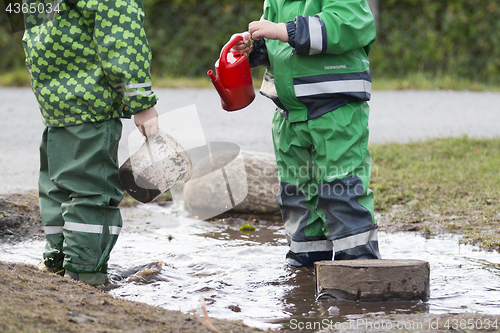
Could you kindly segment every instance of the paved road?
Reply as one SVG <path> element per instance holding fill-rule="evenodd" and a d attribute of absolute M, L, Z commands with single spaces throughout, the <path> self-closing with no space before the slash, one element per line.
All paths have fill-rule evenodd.
<path fill-rule="evenodd" d="M 378 143 L 394 141 L 401 142 L 416 141 L 436 137 L 469 135 L 475 137 L 500 137 L 500 93 L 476 92 L 420 91 L 375 91 L 371 102 L 370 129 L 370 143 Z M 160 100 L 157 108 L 162 117 L 168 117 L 168 112 L 191 105 L 195 106 L 206 141 L 229 141 L 237 144 L 244 150 L 272 152 L 272 147 L 270 130 L 274 107 L 270 101 L 259 95 L 253 103 L 244 110 L 228 113 L 221 109 L 219 99 L 214 89 L 157 89 Z M 38 147 L 43 127 L 35 98 L 29 88 L 0 88 L 0 193 L 31 190 L 36 188 L 38 167 Z M 119 158 L 122 162 L 128 157 L 127 138 L 134 129 L 133 121 L 125 120 Z M 190 122 L 196 120 L 190 115 L 185 121 Z"/>

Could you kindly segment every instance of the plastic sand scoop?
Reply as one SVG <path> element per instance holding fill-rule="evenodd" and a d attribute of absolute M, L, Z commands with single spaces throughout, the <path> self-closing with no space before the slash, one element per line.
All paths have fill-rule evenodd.
<path fill-rule="evenodd" d="M 190 157 L 183 148 L 174 138 L 158 129 L 157 135 L 151 136 L 141 145 L 139 149 L 126 160 L 119 169 L 118 176 L 121 183 L 125 190 L 135 199 L 141 202 L 146 203 L 150 202 L 179 182 L 186 182 L 191 178 L 192 172 L 192 163 Z"/>

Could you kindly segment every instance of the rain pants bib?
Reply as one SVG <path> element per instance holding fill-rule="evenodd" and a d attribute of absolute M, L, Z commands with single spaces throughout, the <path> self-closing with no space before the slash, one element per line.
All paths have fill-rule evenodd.
<path fill-rule="evenodd" d="M 117 153 L 122 127 L 120 119 L 113 119 L 108 121 L 95 123 L 86 123 L 75 126 L 61 127 L 45 127 L 40 148 L 40 156 L 39 195 L 42 221 L 47 242 L 43 256 L 47 267 L 62 267 L 73 272 L 106 272 L 110 252 L 116 242 L 122 226 L 122 220 L 118 206 L 123 197 L 124 192 L 117 175 L 118 168 Z"/>
<path fill-rule="evenodd" d="M 369 109 L 367 103 L 361 101 L 342 106 L 334 111 L 305 122 L 291 122 L 276 111 L 273 121 L 273 140 L 279 175 L 280 189 L 277 199 L 285 224 L 285 232 L 292 253 L 335 251 L 336 260 L 363 258 L 380 258 L 377 239 L 377 227 L 373 214 L 373 193 L 368 187 L 372 164 L 372 159 L 367 149 Z"/>

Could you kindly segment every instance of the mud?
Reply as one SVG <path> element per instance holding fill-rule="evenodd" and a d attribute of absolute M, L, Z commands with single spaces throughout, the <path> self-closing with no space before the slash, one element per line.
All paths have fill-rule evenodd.
<path fill-rule="evenodd" d="M 43 239 L 43 232 L 39 210 L 38 199 L 37 193 L 32 192 L 25 194 L 16 194 L 0 195 L 0 242 L 19 242 L 28 239 Z"/>
<path fill-rule="evenodd" d="M 22 264 L 6 263 L 0 263 L 0 332 L 32 332 L 36 331 L 53 332 L 183 332 L 211 332 L 192 314 L 186 314 L 174 311 L 168 311 L 161 308 L 119 299 L 87 285 L 49 273 L 43 272 L 34 267 Z M 260 332 L 236 322 L 212 319 L 213 325 L 221 332 Z"/>

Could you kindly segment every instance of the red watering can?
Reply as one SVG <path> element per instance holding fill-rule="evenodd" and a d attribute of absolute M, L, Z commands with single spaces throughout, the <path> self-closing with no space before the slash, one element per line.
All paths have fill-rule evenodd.
<path fill-rule="evenodd" d="M 252 81 L 249 59 L 247 54 L 242 52 L 229 52 L 234 45 L 243 40 L 243 36 L 236 36 L 227 43 L 222 49 L 220 58 L 216 61 L 215 65 L 217 77 L 211 69 L 207 73 L 220 96 L 223 109 L 227 111 L 235 111 L 243 108 L 249 105 L 255 99 L 255 93 Z"/>

